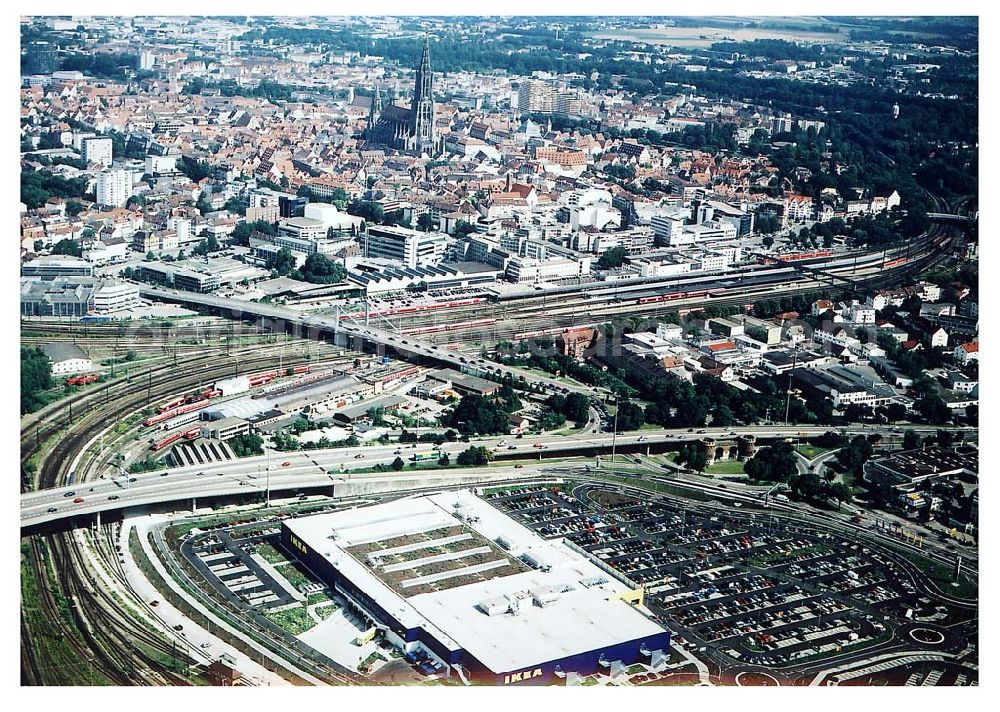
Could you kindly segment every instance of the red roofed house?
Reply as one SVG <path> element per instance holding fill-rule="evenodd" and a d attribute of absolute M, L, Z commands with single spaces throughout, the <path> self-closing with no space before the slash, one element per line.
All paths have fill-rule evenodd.
<path fill-rule="evenodd" d="M 734 341 L 723 341 L 721 342 L 709 343 L 703 347 L 703 351 L 714 357 L 717 357 L 726 354 L 734 353 L 738 350 Z"/>
<path fill-rule="evenodd" d="M 579 328 L 566 330 L 559 335 L 558 342 L 562 349 L 563 355 L 570 356 L 578 359 L 583 358 L 585 352 L 592 344 L 596 336 L 596 330 L 592 328 Z"/>
<path fill-rule="evenodd" d="M 817 317 L 827 311 L 831 311 L 834 306 L 833 302 L 829 300 L 818 300 L 812 304 L 811 312 L 813 317 Z"/>
<path fill-rule="evenodd" d="M 971 361 L 978 361 L 979 353 L 979 346 L 978 342 L 968 342 L 960 345 L 956 347 L 954 353 L 955 357 L 960 363 L 964 365 Z"/>

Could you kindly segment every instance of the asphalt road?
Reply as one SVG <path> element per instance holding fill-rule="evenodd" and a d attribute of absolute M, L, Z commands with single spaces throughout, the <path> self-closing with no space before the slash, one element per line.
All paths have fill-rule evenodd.
<path fill-rule="evenodd" d="M 738 430 L 707 428 L 696 431 L 636 431 L 617 434 L 588 432 L 569 435 L 534 436 L 517 439 L 512 436 L 480 438 L 468 443 L 461 442 L 447 443 L 436 449 L 430 444 L 401 445 L 397 444 L 279 453 L 197 466 L 164 469 L 128 477 L 107 475 L 99 480 L 21 494 L 21 526 L 45 523 L 72 516 L 196 497 L 223 496 L 253 491 L 282 490 L 330 485 L 358 478 L 383 479 L 419 476 L 428 480 L 429 485 L 448 476 L 477 470 L 405 470 L 401 473 L 349 473 L 353 470 L 391 463 L 398 457 L 409 463 L 415 454 L 428 454 L 431 460 L 446 452 L 454 463 L 458 454 L 473 444 L 488 447 L 498 453 L 523 459 L 560 454 L 573 456 L 575 452 L 614 444 L 618 447 L 677 442 L 705 437 L 727 437 L 730 432 L 766 437 L 819 435 L 830 428 L 760 426 Z M 498 477 L 528 474 L 514 468 L 495 467 L 479 473 Z M 888 432 L 889 428 L 864 428 L 858 432 Z"/>

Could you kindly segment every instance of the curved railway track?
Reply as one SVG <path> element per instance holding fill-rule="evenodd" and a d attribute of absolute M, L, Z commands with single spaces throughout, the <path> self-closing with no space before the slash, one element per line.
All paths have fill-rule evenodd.
<path fill-rule="evenodd" d="M 112 683 L 121 686 L 166 684 L 171 685 L 189 685 L 187 678 L 168 668 L 163 662 L 164 656 L 185 666 L 195 662 L 167 645 L 162 639 L 134 620 L 124 605 L 89 579 L 82 552 L 69 532 L 44 536 L 36 535 L 29 539 L 29 559 L 36 575 L 37 589 L 43 610 L 48 611 L 47 622 L 54 630 L 37 630 L 29 623 L 22 612 L 22 685 L 42 685 L 52 679 L 51 666 L 38 659 L 33 646 L 37 636 L 54 637 L 67 646 L 80 666 L 88 666 Z M 51 569 L 59 588 L 50 587 L 47 575 Z"/>
<path fill-rule="evenodd" d="M 155 364 L 103 384 L 88 387 L 71 400 L 60 400 L 24 418 L 21 433 L 21 464 L 23 473 L 26 462 L 35 454 L 40 445 L 59 432 L 72 428 L 82 415 L 87 421 L 100 417 L 107 421 L 120 417 L 127 409 L 119 406 L 119 401 L 126 398 L 132 410 L 138 410 L 144 400 L 149 401 L 188 390 L 201 384 L 260 367 L 266 368 L 277 363 L 293 365 L 308 360 L 294 353 L 286 353 L 290 344 L 253 345 L 230 351 L 226 356 L 247 359 L 238 361 L 234 367 L 228 359 L 220 359 L 221 354 L 212 352 L 193 355 L 187 358 L 178 357 L 171 365 Z M 37 487 L 42 478 L 38 477 L 35 483 Z M 274 352 L 274 356 L 265 356 L 269 352 Z"/>
<path fill-rule="evenodd" d="M 51 487 L 67 481 L 74 460 L 87 444 L 109 424 L 129 415 L 147 405 L 155 398 L 189 390 L 215 380 L 233 375 L 235 369 L 228 364 L 177 376 L 169 371 L 157 380 L 158 388 L 154 392 L 151 379 L 149 384 L 140 381 L 120 394 L 116 400 L 98 407 L 92 407 L 69 424 L 70 429 L 51 449 L 42 460 L 38 470 L 38 488 Z M 309 363 L 313 360 L 303 356 L 265 356 L 253 357 L 238 364 L 241 372 L 271 368 L 279 364 L 293 366 Z"/>

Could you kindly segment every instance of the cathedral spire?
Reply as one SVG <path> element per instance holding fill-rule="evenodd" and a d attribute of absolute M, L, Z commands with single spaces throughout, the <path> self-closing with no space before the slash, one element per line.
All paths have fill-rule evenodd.
<path fill-rule="evenodd" d="M 383 108 L 380 90 L 380 85 L 376 82 L 373 95 L 366 128 L 366 139 L 371 142 L 376 141 L 376 136 L 377 126 L 380 120 Z"/>
<path fill-rule="evenodd" d="M 429 38 L 425 36 L 421 60 L 416 72 L 410 122 L 410 126 L 414 149 L 418 152 L 434 153 L 435 139 L 433 84 L 433 73 L 430 60 Z"/>

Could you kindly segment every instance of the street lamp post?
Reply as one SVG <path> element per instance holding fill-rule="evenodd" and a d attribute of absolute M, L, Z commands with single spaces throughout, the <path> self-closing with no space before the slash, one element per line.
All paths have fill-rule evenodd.
<path fill-rule="evenodd" d="M 615 404 L 615 415 L 613 423 L 613 436 L 611 457 L 611 461 L 615 462 L 616 449 L 617 427 L 619 407 L 619 400 L 616 395 Z"/>
<path fill-rule="evenodd" d="M 789 416 L 790 397 L 792 378 L 792 371 L 797 367 L 797 358 L 798 344 L 796 343 L 793 353 L 793 366 L 789 373 L 788 380 L 788 384 L 786 392 L 786 404 L 784 424 L 787 428 Z"/>

